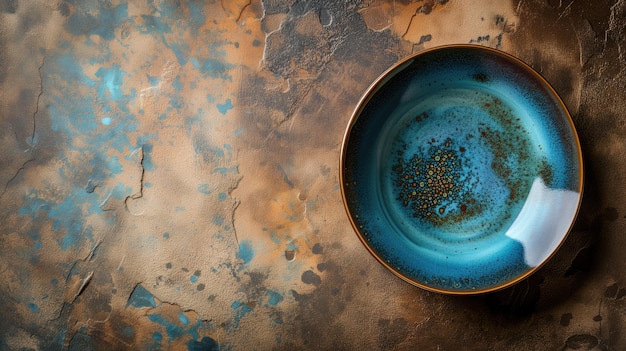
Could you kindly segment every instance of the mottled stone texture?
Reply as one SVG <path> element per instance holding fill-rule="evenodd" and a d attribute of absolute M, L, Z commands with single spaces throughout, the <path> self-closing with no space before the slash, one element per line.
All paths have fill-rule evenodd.
<path fill-rule="evenodd" d="M 364 350 L 626 350 L 626 206 L 626 123 L 625 1 L 390 1 L 273 0 L 169 1 L 50 1 L 1 0 L 0 13 L 0 350 L 125 350 L 181 349 L 198 350 Z M 344 212 L 338 182 L 339 148 L 350 114 L 369 83 L 394 62 L 416 51 L 447 43 L 477 43 L 501 49 L 528 62 L 551 82 L 572 113 L 585 155 L 585 196 L 578 220 L 563 247 L 540 271 L 510 289 L 476 297 L 452 297 L 426 292 L 405 283 L 382 268 L 357 240 Z"/>

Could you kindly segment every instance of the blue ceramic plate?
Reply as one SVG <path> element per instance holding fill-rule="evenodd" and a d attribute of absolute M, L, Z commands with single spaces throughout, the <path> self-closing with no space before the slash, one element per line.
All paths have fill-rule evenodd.
<path fill-rule="evenodd" d="M 511 285 L 535 271 L 556 251 L 565 238 L 576 217 L 582 194 L 582 160 L 579 142 L 571 118 L 559 97 L 543 78 L 520 60 L 497 50 L 471 45 L 454 45 L 424 51 L 399 63 L 383 74 L 367 91 L 352 116 L 343 141 L 341 163 L 341 187 L 345 206 L 356 232 L 366 247 L 385 267 L 412 284 L 435 292 L 467 294 L 491 291 Z"/>

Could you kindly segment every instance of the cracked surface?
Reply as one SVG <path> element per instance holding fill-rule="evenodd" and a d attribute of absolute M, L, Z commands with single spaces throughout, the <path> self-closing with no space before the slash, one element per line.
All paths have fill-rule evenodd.
<path fill-rule="evenodd" d="M 204 2 L 135 1 L 130 3 L 65 1 L 54 3 L 40 1 L 0 1 L 0 303 L 0 349 L 136 349 L 277 350 L 287 349 L 474 350 L 626 350 L 626 263 L 623 259 L 626 187 L 624 99 L 626 57 L 624 53 L 626 2 L 617 0 L 602 3 L 526 0 L 473 2 L 429 0 L 412 1 L 250 0 Z M 580 215 L 568 240 L 544 268 L 510 289 L 478 297 L 445 297 L 411 287 L 383 269 L 366 251 L 353 232 L 343 209 L 338 181 L 339 150 L 345 126 L 362 93 L 379 74 L 406 55 L 441 44 L 470 42 L 500 48 L 528 62 L 551 82 L 572 113 L 585 154 L 586 188 Z"/>

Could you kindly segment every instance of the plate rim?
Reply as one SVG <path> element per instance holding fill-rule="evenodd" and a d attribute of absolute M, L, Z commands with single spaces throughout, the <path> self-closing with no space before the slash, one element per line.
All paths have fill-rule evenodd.
<path fill-rule="evenodd" d="M 371 83 L 361 96 L 351 115 L 344 132 L 340 150 L 339 171 L 339 178 L 341 194 L 344 209 L 350 221 L 352 228 L 363 245 L 372 256 L 389 271 L 409 284 L 428 291 L 450 295 L 478 295 L 501 290 L 514 285 L 527 278 L 546 264 L 560 249 L 569 236 L 578 217 L 584 194 L 584 165 L 580 140 L 570 112 L 560 96 L 550 83 L 527 63 L 513 55 L 501 50 L 481 45 L 471 44 L 447 44 L 425 49 L 407 56 L 399 60 L 384 71 Z M 435 287 L 413 279 L 388 263 L 371 248 L 355 221 L 347 201 L 345 186 L 344 171 L 347 154 L 347 147 L 352 129 L 364 108 L 379 89 L 389 80 L 402 70 L 403 66 L 409 66 L 415 58 L 432 52 L 454 48 L 459 49 L 467 49 L 483 51 L 503 57 L 519 67 L 532 76 L 543 86 L 548 90 L 564 114 L 573 136 L 579 166 L 578 173 L 578 202 L 571 221 L 567 230 L 554 250 L 539 264 L 515 278 L 493 286 L 471 290 L 458 290 Z"/>

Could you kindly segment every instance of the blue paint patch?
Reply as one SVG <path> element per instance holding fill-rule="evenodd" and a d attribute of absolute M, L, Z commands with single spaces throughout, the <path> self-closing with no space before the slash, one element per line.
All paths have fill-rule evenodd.
<path fill-rule="evenodd" d="M 268 302 L 271 306 L 275 306 L 284 299 L 283 295 L 282 295 L 277 292 L 271 290 L 267 290 L 266 293 L 267 296 L 268 294 Z"/>
<path fill-rule="evenodd" d="M 86 193 L 83 188 L 72 189 L 71 194 L 67 196 L 60 202 L 46 201 L 40 198 L 38 192 L 34 190 L 24 198 L 24 205 L 20 209 L 19 213 L 23 215 L 29 215 L 33 220 L 37 218 L 40 210 L 48 211 L 48 217 L 53 220 L 53 230 L 59 232 L 62 228 L 65 229 L 65 235 L 62 239 L 56 238 L 57 242 L 63 251 L 71 247 L 77 247 L 86 239 L 93 240 L 92 227 L 84 224 L 84 217 L 94 214 L 102 214 L 102 210 L 100 207 L 100 199 L 94 194 Z"/>
<path fill-rule="evenodd" d="M 128 18 L 128 4 L 122 4 L 115 7 L 111 7 L 105 2 L 97 2 L 67 1 L 73 5 L 75 9 L 66 23 L 65 27 L 69 32 L 75 36 L 87 35 L 96 35 L 105 40 L 111 40 L 115 38 L 115 30 L 121 26 Z M 97 13 L 97 16 L 92 15 Z"/>
<path fill-rule="evenodd" d="M 207 336 L 205 336 L 199 341 L 194 340 L 190 340 L 187 344 L 187 351 L 218 351 L 221 349 L 219 344 L 213 339 Z"/>
<path fill-rule="evenodd" d="M 206 138 L 199 133 L 197 133 L 193 136 L 192 140 L 195 154 L 201 156 L 205 163 L 222 163 L 218 160 L 223 159 L 227 156 L 226 161 L 230 161 L 232 158 L 232 150 L 228 149 L 227 148 L 223 149 L 219 147 L 211 145 L 206 139 Z M 228 156 L 225 151 L 225 149 L 228 153 Z"/>
<path fill-rule="evenodd" d="M 254 257 L 254 253 L 253 249 L 249 240 L 245 240 L 245 241 L 240 242 L 238 252 L 236 253 L 236 257 L 240 259 L 245 263 L 249 263 L 252 259 Z"/>
<path fill-rule="evenodd" d="M 98 87 L 98 95 L 100 99 L 105 100 L 108 98 L 114 101 L 118 100 L 124 96 L 121 89 L 125 72 L 120 69 L 122 68 L 118 65 L 115 65 L 110 68 L 106 68 L 102 67 L 95 73 L 96 77 L 100 78 L 100 84 Z"/>
<path fill-rule="evenodd" d="M 230 98 L 228 98 L 225 102 L 224 104 L 217 104 L 216 106 L 219 112 L 223 115 L 224 115 L 230 110 L 234 107 Z"/>
<path fill-rule="evenodd" d="M 171 33 L 171 27 L 166 23 L 162 20 L 167 17 L 158 16 L 143 15 L 140 17 L 142 22 L 140 25 L 136 25 L 136 27 L 141 33 L 146 34 L 159 34 L 163 39 L 163 34 L 167 33 Z"/>
<path fill-rule="evenodd" d="M 226 200 L 227 198 L 227 194 L 222 192 L 218 194 L 218 201 L 222 202 Z"/>
<path fill-rule="evenodd" d="M 295 245 L 293 241 L 290 241 L 286 248 L 286 250 L 296 250 L 300 247 L 296 245 Z"/>
<path fill-rule="evenodd" d="M 172 83 L 172 87 L 177 91 L 175 92 L 181 92 L 183 88 L 183 84 L 180 79 L 180 75 L 177 75 Z"/>
<path fill-rule="evenodd" d="M 202 7 L 199 7 L 196 3 L 192 2 L 185 3 L 189 10 L 189 15 L 186 19 L 187 24 L 189 24 L 193 32 L 197 34 L 197 29 L 203 25 L 206 20 L 204 14 Z"/>
<path fill-rule="evenodd" d="M 161 341 L 163 339 L 163 335 L 162 334 L 158 332 L 154 332 L 152 337 L 153 337 L 154 342 L 155 341 Z"/>
<path fill-rule="evenodd" d="M 150 143 L 146 143 L 142 145 L 143 153 L 142 165 L 145 171 L 153 171 L 155 167 L 152 159 L 151 154 L 153 150 L 153 145 Z"/>
<path fill-rule="evenodd" d="M 208 195 L 212 193 L 212 191 L 209 186 L 209 184 L 200 184 L 198 187 L 198 192 L 202 193 L 206 195 Z"/>
<path fill-rule="evenodd" d="M 101 122 L 102 124 L 107 126 L 111 124 L 112 120 L 112 118 L 110 117 L 105 117 L 101 119 Z"/>
<path fill-rule="evenodd" d="M 119 174 L 122 172 L 123 168 L 119 160 L 118 156 L 113 156 L 108 159 L 106 163 L 111 174 Z M 89 162 L 92 163 L 93 165 L 93 162 Z"/>
<path fill-rule="evenodd" d="M 194 274 L 190 276 L 190 280 L 192 283 L 196 283 L 198 281 L 199 277 L 196 275 Z"/>
<path fill-rule="evenodd" d="M 151 188 L 153 184 L 150 182 L 145 182 L 144 185 L 144 187 L 149 188 Z"/>
<path fill-rule="evenodd" d="M 224 221 L 223 217 L 219 216 L 220 215 L 215 215 L 213 218 L 213 223 L 216 225 L 221 226 L 224 222 Z"/>
<path fill-rule="evenodd" d="M 125 307 L 132 306 L 136 308 L 149 307 L 156 308 L 156 302 L 154 296 L 147 290 L 141 285 L 137 285 L 132 292 L 130 297 Z"/>
<path fill-rule="evenodd" d="M 185 335 L 190 336 L 194 341 L 200 337 L 198 329 L 201 327 L 205 327 L 202 320 L 199 320 L 195 323 L 186 328 L 176 323 L 170 321 L 161 315 L 159 314 L 151 314 L 153 315 L 148 315 L 148 319 L 152 322 L 159 324 L 165 327 L 166 332 L 170 341 L 171 341 Z M 182 321 L 179 315 L 180 323 Z"/>
<path fill-rule="evenodd" d="M 254 310 L 249 305 L 242 302 L 238 300 L 236 300 L 231 304 L 231 308 L 235 310 L 235 312 L 233 320 L 233 327 L 236 328 L 239 326 L 241 319 Z"/>
<path fill-rule="evenodd" d="M 222 175 L 225 175 L 229 173 L 238 173 L 238 168 L 237 166 L 233 166 L 231 167 L 218 167 L 213 169 L 212 171 L 213 175 L 214 173 L 218 173 Z"/>
<path fill-rule="evenodd" d="M 150 85 L 155 86 L 157 86 L 158 85 L 160 81 L 160 77 L 156 76 L 152 76 L 148 75 L 147 77 L 150 84 Z"/>
<path fill-rule="evenodd" d="M 131 326 L 126 326 L 122 331 L 122 335 L 129 338 L 133 337 L 135 334 L 134 328 Z"/>
<path fill-rule="evenodd" d="M 158 119 L 161 120 L 163 120 L 167 118 L 167 116 L 164 112 L 163 114 L 159 115 Z"/>
<path fill-rule="evenodd" d="M 280 244 L 282 240 L 281 239 L 276 231 L 271 231 L 270 234 L 270 239 L 276 244 Z"/>
<path fill-rule="evenodd" d="M 205 77 L 209 77 L 218 79 L 233 81 L 232 76 L 227 72 L 237 66 L 231 64 L 225 63 L 213 58 L 208 58 L 199 62 L 198 63 L 198 67 Z"/>
<path fill-rule="evenodd" d="M 28 307 L 31 311 L 35 313 L 39 313 L 40 309 L 39 309 L 38 305 L 37 305 L 34 303 L 30 303 L 29 302 Z"/>
<path fill-rule="evenodd" d="M 198 61 L 195 57 L 191 57 L 189 60 L 196 69 L 200 68 L 200 63 Z"/>
<path fill-rule="evenodd" d="M 207 101 L 209 104 L 213 104 L 216 100 L 216 99 L 213 95 L 209 94 L 208 96 L 207 94 Z"/>
<path fill-rule="evenodd" d="M 276 324 L 283 324 L 282 315 L 274 311 L 269 314 L 269 318 Z"/>
<path fill-rule="evenodd" d="M 174 43 L 170 43 L 164 40 L 164 44 L 175 54 L 180 65 L 183 66 L 186 64 L 189 59 L 189 54 L 190 48 L 188 44 L 182 39 L 178 39 L 178 42 Z"/>
<path fill-rule="evenodd" d="M 179 315 L 179 319 L 182 324 L 184 325 L 188 325 L 190 322 L 187 316 L 186 316 L 181 312 Z"/>
<path fill-rule="evenodd" d="M 166 231 L 163 235 L 163 238 L 168 239 L 170 238 L 170 234 L 167 232 Z"/>

